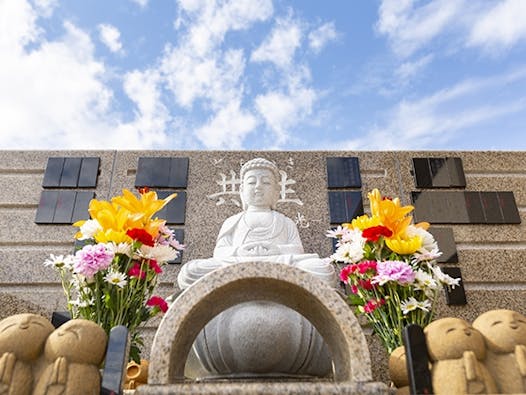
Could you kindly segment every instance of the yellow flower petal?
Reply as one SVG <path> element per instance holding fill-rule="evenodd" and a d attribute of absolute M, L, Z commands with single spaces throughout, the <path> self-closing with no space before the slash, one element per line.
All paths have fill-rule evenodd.
<path fill-rule="evenodd" d="M 412 222 L 412 217 L 407 215 L 415 208 L 411 205 L 405 206 L 401 206 L 399 198 L 392 199 L 387 199 L 382 197 L 377 188 L 372 191 L 368 195 L 370 201 L 371 213 L 372 217 L 376 217 L 379 218 L 380 224 L 390 229 L 393 233 L 392 238 L 398 237 L 404 234 L 407 227 Z"/>
<path fill-rule="evenodd" d="M 358 229 L 362 231 L 366 229 L 371 227 L 380 225 L 380 218 L 378 217 L 370 217 L 366 215 L 362 215 L 352 220 L 351 227 L 349 228 L 354 229 Z"/>
<path fill-rule="evenodd" d="M 386 239 L 385 242 L 388 247 L 394 252 L 401 255 L 407 255 L 412 254 L 418 250 L 422 245 L 422 240 L 420 236 L 415 236 L 408 239 L 394 238 Z"/>

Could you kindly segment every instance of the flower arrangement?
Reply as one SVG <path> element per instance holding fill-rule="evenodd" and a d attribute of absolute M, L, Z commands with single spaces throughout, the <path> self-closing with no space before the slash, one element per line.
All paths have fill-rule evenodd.
<path fill-rule="evenodd" d="M 428 231 L 429 223 L 412 224 L 412 217 L 408 214 L 413 210 L 414 206 L 402 206 L 398 198 L 392 199 L 382 196 L 375 188 L 368 196 L 370 203 L 371 215 L 364 215 L 356 218 L 352 221 L 327 232 L 327 237 L 337 238 L 336 251 L 331 257 L 333 262 L 348 264 L 340 271 L 340 279 L 350 287 L 349 304 L 357 306 L 357 313 L 365 316 L 389 353 L 402 344 L 402 329 L 409 324 L 427 325 L 433 318 L 434 310 L 440 290 L 444 285 L 451 287 L 458 285 L 459 279 L 455 279 L 442 272 L 435 259 L 441 255 L 437 243 Z"/>
<path fill-rule="evenodd" d="M 108 332 L 116 325 L 123 325 L 128 328 L 131 338 L 130 358 L 140 362 L 140 348 L 143 344 L 139 331 L 140 325 L 159 313 L 168 311 L 167 302 L 159 296 L 153 295 L 159 274 L 166 263 L 176 258 L 184 246 L 177 241 L 172 230 L 167 227 L 164 220 L 152 216 L 176 196 L 176 193 L 160 201 L 155 192 L 141 189 L 139 198 L 125 188 L 122 195 L 114 197 L 109 201 L 90 200 L 89 209 L 90 219 L 77 222 L 73 225 L 80 228 L 74 238 L 85 243 L 74 255 L 60 256 L 51 255 L 43 264 L 56 268 L 60 276 L 67 302 L 67 308 L 73 318 L 83 318 L 96 322 Z"/>

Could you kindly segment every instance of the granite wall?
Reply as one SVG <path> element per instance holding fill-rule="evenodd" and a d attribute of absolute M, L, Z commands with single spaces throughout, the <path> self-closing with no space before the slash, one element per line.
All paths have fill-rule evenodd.
<path fill-rule="evenodd" d="M 240 210 L 235 194 L 231 194 L 233 177 L 239 172 L 240 163 L 260 155 L 274 161 L 283 172 L 288 187 L 277 209 L 297 221 L 306 252 L 314 252 L 322 256 L 331 255 L 331 241 L 323 235 L 330 228 L 326 157 L 358 157 L 362 186 L 346 190 L 361 192 L 365 211 L 368 211 L 367 192 L 376 187 L 386 196 L 400 196 L 403 204 L 411 204 L 411 192 L 428 190 L 416 187 L 413 171 L 413 158 L 460 157 L 467 186 L 447 188 L 447 191 L 513 191 L 521 224 L 434 224 L 435 228 L 446 228 L 452 234 L 458 255 L 458 261 L 450 265 L 461 269 L 467 300 L 467 305 L 447 306 L 444 299 L 439 308 L 439 314 L 457 316 L 471 321 L 482 312 L 496 308 L 508 308 L 526 314 L 526 152 L 444 152 L 440 151 L 414 152 L 319 151 L 299 152 L 191 151 L 0 151 L 0 285 L 0 318 L 20 311 L 32 311 L 48 314 L 56 310 L 64 310 L 65 301 L 55 272 L 42 265 L 49 254 L 67 254 L 72 252 L 75 229 L 71 225 L 34 223 L 43 187 L 42 183 L 49 157 L 99 157 L 100 163 L 96 187 L 82 190 L 93 191 L 98 199 L 109 199 L 125 188 L 134 189 L 139 158 L 146 157 L 166 158 L 170 157 L 189 158 L 187 188 L 161 189 L 186 193 L 186 210 L 184 222 L 173 226 L 184 231 L 184 243 L 188 246 L 181 261 L 211 256 L 220 224 L 229 216 Z M 163 274 L 159 294 L 166 296 L 178 290 L 174 285 L 180 265 L 172 264 Z M 375 339 L 369 337 L 377 379 L 385 379 L 384 357 Z M 159 321 L 155 319 L 144 332 L 150 340 Z"/>

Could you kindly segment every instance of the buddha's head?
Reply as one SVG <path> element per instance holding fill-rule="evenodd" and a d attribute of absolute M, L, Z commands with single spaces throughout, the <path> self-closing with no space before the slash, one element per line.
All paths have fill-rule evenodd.
<path fill-rule="evenodd" d="M 280 196 L 279 179 L 279 170 L 275 164 L 263 158 L 256 158 L 247 162 L 241 167 L 240 176 L 241 181 L 240 190 L 240 195 L 244 211 L 250 208 L 261 209 L 275 208 Z"/>

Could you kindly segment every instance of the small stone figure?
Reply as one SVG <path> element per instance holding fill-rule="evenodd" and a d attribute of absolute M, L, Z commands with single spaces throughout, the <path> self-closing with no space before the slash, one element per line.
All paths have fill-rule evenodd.
<path fill-rule="evenodd" d="M 104 330 L 94 322 L 81 319 L 75 319 L 67 322 L 54 331 L 47 339 L 44 352 L 47 365 L 38 380 L 34 391 L 34 395 L 51 395 L 55 394 L 68 395 L 86 395 L 99 394 L 100 390 L 101 380 L 99 369 L 105 354 L 107 342 L 107 336 Z"/>
<path fill-rule="evenodd" d="M 405 350 L 404 346 L 399 346 L 390 354 L 388 363 L 389 373 L 390 378 L 397 389 L 396 395 L 409 395 L 410 393 L 409 380 L 406 363 L 406 359 Z"/>
<path fill-rule="evenodd" d="M 35 365 L 43 350 L 46 339 L 54 329 L 53 325 L 45 318 L 39 315 L 33 314 L 18 314 L 6 318 L 0 321 L 0 395 L 22 395 L 31 394 L 34 378 Z"/>
<path fill-rule="evenodd" d="M 434 393 L 438 395 L 443 394 L 480 394 L 497 393 L 496 383 L 483 363 L 486 353 L 484 341 L 481 333 L 464 320 L 458 318 L 448 317 L 431 322 L 424 330 L 427 342 L 429 354 L 432 364 L 432 381 Z"/>
<path fill-rule="evenodd" d="M 485 363 L 488 369 L 494 377 L 500 393 L 526 393 L 526 317 L 520 313 L 509 310 L 502 309 L 498 310 L 493 310 L 483 313 L 473 322 L 473 326 L 482 333 L 486 344 L 487 351 Z"/>

